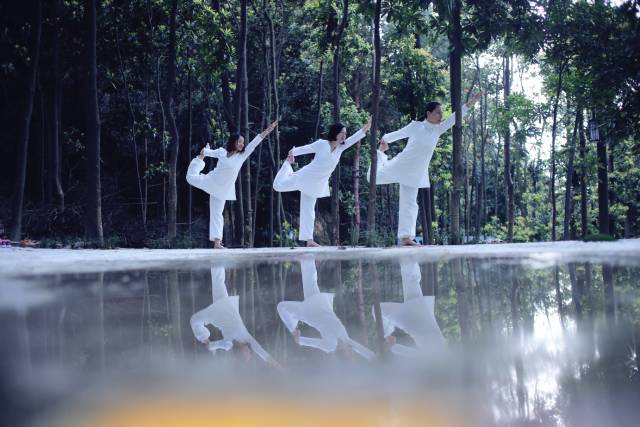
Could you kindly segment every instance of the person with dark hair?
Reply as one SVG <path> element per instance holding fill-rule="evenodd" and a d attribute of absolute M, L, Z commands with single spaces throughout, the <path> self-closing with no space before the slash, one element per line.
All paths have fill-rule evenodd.
<path fill-rule="evenodd" d="M 192 160 L 187 172 L 186 179 L 189 184 L 206 192 L 210 195 L 210 219 L 209 238 L 214 244 L 214 248 L 218 249 L 225 248 L 222 244 L 223 228 L 223 208 L 226 200 L 236 200 L 235 187 L 235 182 L 242 165 L 259 144 L 277 125 L 277 119 L 266 129 L 252 140 L 245 148 L 243 135 L 233 134 L 229 137 L 225 148 L 211 149 L 209 143 L 205 146 L 197 157 Z M 215 169 L 206 174 L 201 173 L 205 166 L 204 157 L 213 157 L 219 159 Z"/>
<path fill-rule="evenodd" d="M 418 189 L 430 187 L 428 167 L 438 140 L 440 136 L 455 124 L 455 114 L 452 114 L 443 122 L 441 104 L 435 101 L 427 103 L 425 115 L 421 121 L 413 121 L 401 129 L 384 135 L 381 139 L 378 149 L 376 179 L 376 185 L 400 183 L 397 236 L 399 244 L 405 246 L 415 246 L 416 222 L 419 210 L 417 202 Z M 388 150 L 388 144 L 404 138 L 409 138 L 406 147 L 397 156 L 389 160 L 384 152 Z M 469 108 L 479 99 L 480 94 L 475 94 L 462 109 L 463 117 Z M 370 169 L 367 175 L 370 179 Z"/>
<path fill-rule="evenodd" d="M 300 205 L 300 219 L 299 240 L 306 242 L 307 246 L 312 247 L 319 246 L 313 239 L 313 234 L 315 218 L 315 207 L 317 198 L 330 196 L 328 180 L 339 162 L 342 153 L 363 138 L 371 125 L 371 117 L 368 121 L 359 131 L 346 139 L 346 127 L 341 123 L 333 124 L 329 129 L 327 140 L 320 139 L 308 145 L 292 148 L 289 152 L 287 159 L 284 163 L 274 179 L 273 189 L 280 192 L 297 191 L 301 192 Z M 314 158 L 309 164 L 294 172 L 290 164 L 294 162 L 294 156 L 315 153 Z"/>

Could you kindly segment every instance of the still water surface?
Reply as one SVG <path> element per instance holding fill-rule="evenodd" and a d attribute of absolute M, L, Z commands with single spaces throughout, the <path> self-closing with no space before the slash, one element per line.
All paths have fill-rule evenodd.
<path fill-rule="evenodd" d="M 524 257 L 430 259 L 410 256 L 395 259 L 343 258 L 331 254 L 307 255 L 219 264 L 197 262 L 134 270 L 73 274 L 52 274 L 14 278 L 3 284 L 5 296 L 0 304 L 0 398 L 2 426 L 319 425 L 406 426 L 412 425 L 543 426 L 627 426 L 640 424 L 640 378 L 637 352 L 640 335 L 640 260 L 630 262 L 581 260 L 538 263 Z"/>

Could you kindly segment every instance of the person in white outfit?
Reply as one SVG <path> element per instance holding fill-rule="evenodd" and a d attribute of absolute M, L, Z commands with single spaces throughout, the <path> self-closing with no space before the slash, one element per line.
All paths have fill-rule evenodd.
<path fill-rule="evenodd" d="M 437 323 L 434 312 L 435 296 L 423 296 L 420 284 L 421 278 L 420 268 L 417 262 L 402 260 L 400 265 L 402 281 L 404 302 L 400 303 L 392 302 L 384 302 L 380 304 L 385 339 L 391 346 L 391 350 L 394 354 L 405 355 L 415 355 L 440 352 L 446 349 L 446 341 Z M 412 337 L 415 343 L 415 347 L 405 345 L 397 343 L 392 334 L 396 328 L 404 331 Z"/>
<path fill-rule="evenodd" d="M 223 213 L 225 200 L 236 200 L 235 183 L 239 172 L 244 162 L 256 148 L 261 141 L 276 127 L 277 120 L 252 140 L 245 148 L 243 135 L 232 133 L 227 142 L 226 148 L 211 149 L 209 143 L 202 149 L 199 155 L 191 161 L 187 172 L 186 179 L 189 184 L 206 192 L 210 195 L 210 212 L 209 239 L 213 242 L 216 249 L 225 248 L 222 244 L 223 228 Z M 218 159 L 217 165 L 213 170 L 206 174 L 201 173 L 205 166 L 204 157 L 213 157 Z"/>
<path fill-rule="evenodd" d="M 334 294 L 320 292 L 317 281 L 317 273 L 315 261 L 311 256 L 300 260 L 301 267 L 304 301 L 283 301 L 278 304 L 277 311 L 281 319 L 299 345 L 312 347 L 330 353 L 340 350 L 349 353 L 353 351 L 370 361 L 375 355 L 372 351 L 350 338 L 345 327 L 336 315 L 333 309 Z M 320 338 L 303 337 L 298 327 L 300 321 L 316 329 L 321 334 Z"/>
<path fill-rule="evenodd" d="M 284 163 L 274 179 L 273 189 L 280 192 L 300 191 L 300 219 L 299 240 L 306 242 L 306 246 L 319 246 L 313 239 L 313 235 L 315 219 L 315 207 L 317 199 L 329 196 L 329 179 L 339 162 L 342 153 L 360 140 L 364 138 L 371 125 L 371 118 L 363 127 L 363 128 L 348 138 L 346 138 L 346 129 L 343 124 L 337 123 L 331 126 L 328 133 L 328 140 L 320 139 L 308 145 L 292 148 L 289 152 L 287 159 Z M 291 166 L 295 156 L 314 153 L 314 158 L 309 164 L 294 172 Z"/>
<path fill-rule="evenodd" d="M 207 307 L 193 315 L 190 320 L 192 330 L 196 339 L 207 346 L 208 350 L 215 354 L 219 350 L 235 350 L 246 359 L 250 358 L 252 350 L 267 363 L 277 366 L 277 364 L 273 359 L 248 331 L 240 315 L 239 308 L 239 296 L 229 296 L 225 282 L 225 271 L 223 267 L 213 267 L 211 270 L 213 303 Z M 220 330 L 223 336 L 222 340 L 210 341 L 210 330 L 205 326 L 210 324 Z"/>
<path fill-rule="evenodd" d="M 400 245 L 418 245 L 414 240 L 416 232 L 416 222 L 419 210 L 417 202 L 418 189 L 430 187 L 428 167 L 439 137 L 455 124 L 455 113 L 450 115 L 446 120 L 442 122 L 442 111 L 440 103 L 434 101 L 428 103 L 426 107 L 426 113 L 422 121 L 413 121 L 401 129 L 384 135 L 381 139 L 378 149 L 376 179 L 376 185 L 400 183 L 398 218 L 398 240 Z M 403 151 L 393 158 L 389 160 L 384 152 L 388 150 L 388 144 L 408 137 L 407 144 Z M 478 100 L 481 94 L 475 94 L 462 109 L 463 117 L 469 108 Z M 370 169 L 367 177 L 370 178 Z"/>

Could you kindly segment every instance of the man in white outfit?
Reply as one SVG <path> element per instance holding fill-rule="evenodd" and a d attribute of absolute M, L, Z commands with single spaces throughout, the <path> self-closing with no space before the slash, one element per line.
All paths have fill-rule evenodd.
<path fill-rule="evenodd" d="M 213 267 L 211 270 L 213 303 L 192 316 L 190 322 L 192 330 L 196 339 L 206 345 L 209 350 L 215 354 L 217 350 L 227 351 L 235 349 L 247 359 L 251 356 L 251 350 L 267 363 L 277 366 L 277 362 L 270 356 L 248 331 L 239 313 L 239 296 L 229 296 L 225 282 L 225 271 L 223 267 Z M 215 341 L 210 341 L 210 332 L 206 325 L 212 325 L 221 331 L 223 339 Z"/>
<path fill-rule="evenodd" d="M 380 303 L 385 340 L 391 345 L 391 350 L 394 354 L 403 355 L 416 355 L 441 352 L 446 349 L 446 341 L 437 323 L 434 312 L 435 296 L 424 296 L 420 285 L 421 277 L 420 267 L 416 261 L 400 260 L 404 302 L 400 303 L 390 302 Z M 415 347 L 396 343 L 395 338 L 392 334 L 396 328 L 402 330 L 411 336 L 415 343 Z"/>
<path fill-rule="evenodd" d="M 304 301 L 283 301 L 278 304 L 277 309 L 279 316 L 296 341 L 299 345 L 313 347 L 328 353 L 342 350 L 348 353 L 354 351 L 367 360 L 373 359 L 374 355 L 372 351 L 350 338 L 344 326 L 333 311 L 333 302 L 334 294 L 320 292 L 317 282 L 317 270 L 313 257 L 306 257 L 300 261 L 301 266 Z M 321 338 L 302 337 L 298 326 L 298 322 L 303 322 L 320 332 Z"/>
<path fill-rule="evenodd" d="M 431 102 L 427 104 L 424 120 L 420 121 L 413 121 L 402 129 L 386 134 L 381 138 L 378 150 L 376 180 L 377 185 L 400 183 L 398 216 L 398 240 L 400 245 L 411 246 L 418 245 L 414 240 L 416 233 L 416 222 L 419 210 L 417 202 L 418 189 L 430 187 L 428 167 L 438 140 L 440 136 L 455 124 L 455 113 L 450 115 L 446 120 L 442 122 L 442 110 L 439 102 Z M 384 153 L 388 150 L 388 144 L 408 137 L 408 142 L 403 151 L 393 158 L 389 160 Z M 475 94 L 462 109 L 463 117 L 469 108 L 479 99 L 480 94 Z"/>

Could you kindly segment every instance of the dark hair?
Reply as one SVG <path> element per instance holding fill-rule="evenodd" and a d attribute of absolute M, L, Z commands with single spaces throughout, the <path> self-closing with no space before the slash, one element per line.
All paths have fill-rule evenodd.
<path fill-rule="evenodd" d="M 337 135 L 346 127 L 340 122 L 338 122 L 330 126 L 327 137 L 329 141 L 333 141 L 336 140 Z"/>
<path fill-rule="evenodd" d="M 243 138 L 243 135 L 239 133 L 231 133 L 229 137 L 226 144 L 226 150 L 228 153 L 232 153 L 236 151 L 236 149 L 235 145 L 238 140 L 242 135 Z"/>
<path fill-rule="evenodd" d="M 427 114 L 428 112 L 432 112 L 436 109 L 435 108 L 441 105 L 441 103 L 436 101 L 432 101 L 428 102 L 425 108 L 425 113 L 423 117 L 419 120 L 424 120 L 427 118 Z"/>

